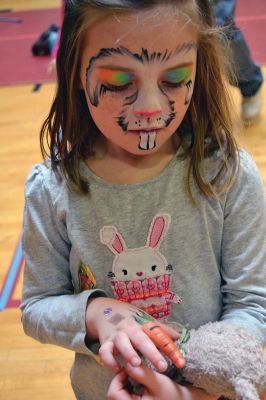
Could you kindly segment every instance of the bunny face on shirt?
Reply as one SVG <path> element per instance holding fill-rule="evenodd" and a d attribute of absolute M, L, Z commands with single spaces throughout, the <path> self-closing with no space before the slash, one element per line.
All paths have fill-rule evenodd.
<path fill-rule="evenodd" d="M 94 121 L 108 145 L 121 151 L 137 155 L 149 154 L 168 146 L 173 147 L 172 137 L 180 125 L 189 106 L 193 90 L 196 71 L 197 47 L 196 36 L 189 23 L 182 18 L 172 14 L 172 7 L 168 5 L 154 7 L 148 11 L 134 12 L 117 16 L 111 15 L 94 23 L 87 33 L 81 63 L 81 83 L 85 93 L 89 110 Z"/>

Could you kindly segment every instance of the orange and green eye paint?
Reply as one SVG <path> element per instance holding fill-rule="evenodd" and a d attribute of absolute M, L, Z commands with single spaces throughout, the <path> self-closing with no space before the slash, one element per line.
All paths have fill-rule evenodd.
<path fill-rule="evenodd" d="M 102 69 L 100 70 L 98 78 L 108 84 L 118 86 L 122 86 L 128 84 L 132 81 L 133 75 L 132 73 L 124 71 L 119 71 L 107 69 Z"/>
<path fill-rule="evenodd" d="M 171 83 L 176 84 L 188 79 L 191 76 L 193 68 L 193 64 L 189 64 L 181 67 L 176 68 L 169 71 L 164 74 L 164 80 Z"/>

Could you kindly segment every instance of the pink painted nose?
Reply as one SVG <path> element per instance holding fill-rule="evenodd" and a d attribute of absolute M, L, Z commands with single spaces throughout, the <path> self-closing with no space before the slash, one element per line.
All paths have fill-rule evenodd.
<path fill-rule="evenodd" d="M 136 272 L 137 277 L 138 276 L 142 276 L 144 274 L 141 272 Z"/>
<path fill-rule="evenodd" d="M 162 112 L 161 111 L 160 109 L 156 109 L 158 110 L 150 111 L 134 111 L 134 115 L 137 116 L 141 116 L 146 117 L 148 118 L 156 115 Z"/>

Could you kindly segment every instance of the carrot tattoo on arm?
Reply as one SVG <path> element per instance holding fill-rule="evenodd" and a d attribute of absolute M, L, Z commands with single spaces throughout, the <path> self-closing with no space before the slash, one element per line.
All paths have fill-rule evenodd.
<path fill-rule="evenodd" d="M 141 325 L 143 330 L 161 352 L 165 354 L 172 362 L 177 368 L 183 368 L 185 365 L 185 359 L 178 347 L 170 337 L 156 321 L 149 315 L 141 311 L 136 311 L 138 312 L 134 312 L 134 316 L 135 321 Z"/>

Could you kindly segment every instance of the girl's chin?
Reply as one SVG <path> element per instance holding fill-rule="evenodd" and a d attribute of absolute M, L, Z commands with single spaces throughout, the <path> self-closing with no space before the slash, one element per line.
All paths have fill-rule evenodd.
<path fill-rule="evenodd" d="M 152 149 L 141 149 L 138 147 L 138 143 L 137 145 L 131 144 L 133 145 L 125 145 L 116 143 L 112 143 L 111 146 L 108 146 L 110 152 L 110 149 L 112 153 L 117 155 L 118 157 L 123 156 L 121 157 L 128 156 L 144 156 L 156 153 L 160 148 L 160 146 L 156 146 Z"/>
<path fill-rule="evenodd" d="M 139 148 L 138 146 L 132 147 L 134 146 L 129 146 L 121 147 L 122 152 L 123 150 L 127 153 L 132 155 L 133 156 L 146 156 L 161 152 L 159 151 L 163 151 L 164 152 L 163 148 L 165 147 L 165 144 L 158 144 L 151 149 L 147 149 Z"/>
<path fill-rule="evenodd" d="M 112 151 L 118 154 L 121 152 L 125 152 L 133 155 L 140 156 L 152 154 L 157 152 L 161 150 L 161 151 L 169 153 L 175 152 L 176 144 L 174 138 L 175 135 L 162 135 L 163 130 L 152 131 L 129 131 L 125 134 L 121 135 L 111 138 L 105 137 L 105 143 L 107 144 L 107 148 L 111 149 L 112 147 Z"/>

